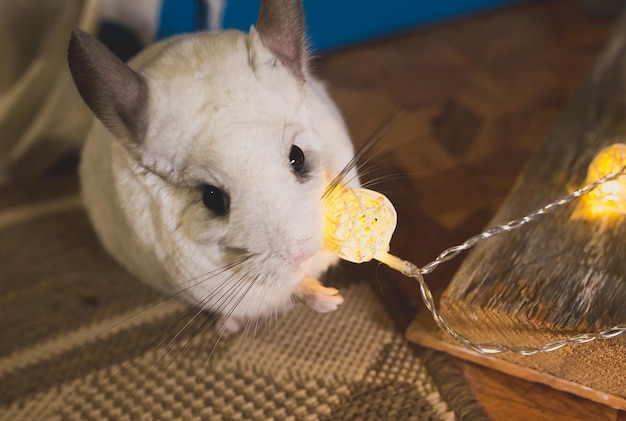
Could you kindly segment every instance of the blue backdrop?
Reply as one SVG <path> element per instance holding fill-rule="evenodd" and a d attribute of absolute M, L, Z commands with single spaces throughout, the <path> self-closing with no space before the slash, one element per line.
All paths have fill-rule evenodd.
<path fill-rule="evenodd" d="M 521 0 L 343 0 L 309 0 L 304 2 L 307 30 L 311 47 L 316 50 L 326 50 L 425 24 L 455 17 L 509 3 L 513 3 Z M 198 18 L 196 0 L 164 0 L 158 34 L 158 39 L 179 33 L 195 31 Z M 224 18 L 224 27 L 247 31 L 256 21 L 260 0 L 228 0 Z"/>

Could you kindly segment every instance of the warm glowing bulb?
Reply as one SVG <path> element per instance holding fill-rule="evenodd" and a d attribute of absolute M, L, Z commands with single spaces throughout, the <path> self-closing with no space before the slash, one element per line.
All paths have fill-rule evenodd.
<path fill-rule="evenodd" d="M 594 213 L 613 213 L 626 214 L 626 175 L 621 175 L 613 180 L 605 182 L 596 188 L 590 195 L 586 205 Z M 614 144 L 601 151 L 592 161 L 589 167 L 586 182 L 591 183 L 610 174 L 619 173 L 626 165 L 626 144 Z"/>
<path fill-rule="evenodd" d="M 396 226 L 397 214 L 391 202 L 383 195 L 377 192 L 362 188 L 356 189 L 339 188 L 325 200 L 325 215 L 326 221 L 325 232 L 327 245 L 343 259 L 356 263 L 366 262 L 375 259 L 384 261 L 389 250 L 389 244 Z"/>

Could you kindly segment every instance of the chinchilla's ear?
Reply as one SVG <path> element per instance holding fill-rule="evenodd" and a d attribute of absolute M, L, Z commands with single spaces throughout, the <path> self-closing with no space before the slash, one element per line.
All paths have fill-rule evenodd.
<path fill-rule="evenodd" d="M 306 76 L 307 55 L 305 41 L 303 6 L 301 0 L 261 0 L 260 9 L 256 28 L 263 43 L 299 80 L 304 81 Z"/>
<path fill-rule="evenodd" d="M 96 38 L 79 29 L 73 29 L 68 50 L 68 63 L 74 81 L 84 101 L 96 116 L 110 132 L 133 149 L 138 147 L 145 134 L 148 95 L 147 84 L 141 76 L 124 63 Z"/>

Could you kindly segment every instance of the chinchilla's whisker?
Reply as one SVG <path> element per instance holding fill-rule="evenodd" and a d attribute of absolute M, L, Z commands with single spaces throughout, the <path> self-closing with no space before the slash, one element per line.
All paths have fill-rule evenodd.
<path fill-rule="evenodd" d="M 201 302 L 205 303 L 209 302 L 213 298 L 217 297 L 221 298 L 230 296 L 232 291 L 237 289 L 240 281 L 232 282 L 233 278 L 237 277 L 241 280 L 242 278 L 238 272 L 231 275 L 221 282 L 207 294 L 202 298 Z M 217 312 L 221 312 L 221 308 L 218 304 L 218 307 L 214 310 Z"/>
<path fill-rule="evenodd" d="M 246 288 L 237 288 L 236 294 L 232 294 L 229 300 L 225 302 L 223 307 L 220 308 L 220 310 L 229 306 L 228 312 L 223 315 L 222 322 L 219 327 L 222 330 L 226 322 L 232 315 L 234 311 L 238 308 L 242 301 L 247 295 L 251 289 L 255 286 L 259 279 L 261 275 L 257 273 L 251 281 L 244 281 L 244 277 L 238 282 L 239 286 L 248 284 Z M 245 278 L 247 278 L 252 274 L 248 273 Z M 237 299 L 234 303 L 234 305 L 231 305 L 235 299 Z M 243 289 L 243 293 L 239 292 Z"/>
<path fill-rule="evenodd" d="M 384 173 L 387 175 L 390 173 L 387 171 L 383 171 L 383 169 L 390 167 L 382 163 L 378 163 L 380 164 L 370 166 L 366 169 L 359 172 L 359 175 L 361 179 L 361 184 L 364 184 L 371 180 L 370 175 Z"/>
<path fill-rule="evenodd" d="M 411 175 L 406 173 L 399 173 L 397 174 L 391 174 L 374 178 L 362 183 L 362 186 L 366 188 L 370 188 L 377 185 L 394 181 L 403 180 L 409 179 Z"/>
<path fill-rule="evenodd" d="M 231 289 L 234 287 L 231 283 L 232 279 L 240 274 L 234 273 L 221 282 L 208 294 L 201 299 L 198 304 L 194 305 L 191 310 L 187 313 L 187 317 L 197 309 L 199 314 L 202 312 L 209 302 L 212 299 L 216 296 L 225 296 L 229 294 Z M 218 271 L 213 271 L 211 276 L 203 278 L 199 277 L 195 278 L 198 282 L 185 288 L 184 290 L 178 292 L 177 295 L 183 291 L 188 291 L 208 280 L 229 270 L 235 269 L 249 259 L 252 256 L 247 256 L 231 264 L 224 267 Z M 197 317 L 196 313 L 193 317 Z"/>
<path fill-rule="evenodd" d="M 162 377 L 164 374 L 178 357 L 189 348 L 190 345 L 196 336 L 197 335 L 192 333 L 176 351 L 173 355 L 169 355 L 169 351 L 165 353 L 163 357 L 153 367 L 148 375 L 154 371 L 158 366 L 161 362 L 165 361 L 165 356 L 168 356 L 169 359 L 163 368 L 162 368 L 157 376 L 157 379 Z M 198 334 L 202 333 L 207 327 L 213 325 L 214 317 L 209 318 L 200 318 L 199 320 L 202 322 Z M 198 314 L 204 314 L 201 310 Z"/>
<path fill-rule="evenodd" d="M 328 185 L 322 197 L 324 199 L 342 183 L 344 179 L 348 174 L 372 148 L 377 143 L 378 143 L 391 128 L 398 117 L 405 110 L 405 106 L 398 106 L 391 111 L 383 120 L 380 124 L 344 168 Z"/>
<path fill-rule="evenodd" d="M 356 168 L 358 173 L 361 173 L 362 169 L 366 167 L 373 161 L 381 157 L 390 157 L 397 148 L 395 146 L 388 144 L 379 149 L 375 151 L 364 159 L 360 160 L 357 164 Z"/>
<path fill-rule="evenodd" d="M 161 304 L 179 296 L 206 281 L 222 273 L 236 268 L 253 256 L 246 256 L 238 260 L 217 270 L 210 272 L 210 276 L 207 278 L 207 274 L 192 278 L 197 281 L 195 284 L 187 286 L 184 288 L 172 294 L 170 294 L 151 303 L 134 312 L 123 319 L 115 323 L 96 334 L 88 340 L 80 347 L 84 347 L 94 342 L 112 330 L 126 323 L 141 314 Z"/>
<path fill-rule="evenodd" d="M 224 285 L 231 285 L 222 296 L 228 298 L 218 307 L 218 311 L 229 305 L 230 301 L 239 294 L 239 292 L 246 283 L 245 280 L 250 274 L 249 272 L 244 275 L 234 274 L 222 282 L 218 288 L 205 296 L 194 308 L 187 312 L 184 318 L 189 318 L 185 324 L 169 342 L 163 354 L 153 366 L 143 379 L 142 384 L 162 365 L 156 378 L 160 378 L 180 355 L 187 350 L 195 337 L 208 330 L 214 323 L 216 316 L 208 317 L 200 317 L 205 314 L 203 306 L 217 294 L 216 290 L 221 290 Z M 175 352 L 171 353 L 178 341 L 185 332 L 190 332 L 189 336 Z M 237 302 L 228 315 L 223 320 L 227 319 L 250 289 L 250 284 L 239 298 Z M 233 283 L 237 286 L 234 289 L 231 284 L 234 276 L 238 276 L 239 280 Z M 222 336 L 221 328 L 218 328 L 220 337 L 214 346 L 217 346 Z M 196 333 L 192 332 L 192 329 L 197 329 Z M 223 327 L 223 323 L 219 324 Z"/>
<path fill-rule="evenodd" d="M 124 363 L 114 374 L 109 377 L 107 383 L 111 382 L 111 381 L 123 372 L 139 358 L 146 354 L 148 350 L 153 348 L 174 331 L 176 327 L 185 320 L 193 310 L 191 310 L 180 317 L 155 339 L 148 345 L 139 352 L 132 356 L 132 358 Z M 135 399 L 136 395 L 163 359 L 162 355 L 143 378 L 131 396 L 127 399 L 127 403 L 131 402 Z M 167 351 L 163 355 L 167 355 Z"/>
<path fill-rule="evenodd" d="M 192 307 L 180 317 L 163 332 L 149 344 L 125 363 L 109 378 L 108 383 L 112 380 L 132 364 L 149 350 L 162 342 L 175 331 L 178 332 L 169 341 L 165 349 L 164 353 L 144 377 L 139 386 L 143 385 L 152 374 L 162 363 L 173 348 L 176 342 L 185 331 L 190 331 L 197 322 L 196 321 L 204 311 L 204 305 L 222 289 L 231 282 L 233 277 L 239 274 L 233 274 L 220 283 L 217 288 L 213 290 L 198 303 Z M 233 264 L 225 266 L 225 268 L 236 268 L 249 258 L 249 255 L 246 259 L 241 259 Z M 166 366 L 160 375 L 166 370 L 180 353 L 179 350 Z M 223 272 L 228 269 L 217 271 L 213 271 L 211 277 Z M 129 398 L 129 402 L 135 398 L 137 391 L 141 388 L 137 388 L 134 394 Z M 201 283 L 199 282 L 186 288 L 185 291 Z M 191 339 L 186 342 L 183 348 L 193 339 L 194 335 L 191 335 Z M 211 322 L 215 317 L 208 318 Z M 181 329 L 177 327 L 184 323 Z M 165 298 L 169 300 L 172 296 Z M 181 294 L 180 290 L 176 295 Z M 208 325 L 208 320 L 204 325 Z"/>
<path fill-rule="evenodd" d="M 253 340 L 256 340 L 257 335 L 260 323 L 260 316 L 256 316 L 254 322 L 253 336 Z"/>
<path fill-rule="evenodd" d="M 201 380 L 199 376 L 201 371 L 204 371 L 212 359 L 219 345 L 226 334 L 225 325 L 232 314 L 238 307 L 257 281 L 260 275 L 256 274 L 252 281 L 248 281 L 252 271 L 248 271 L 247 273 L 240 277 L 236 283 L 237 287 L 234 294 L 233 294 L 219 306 L 218 311 L 227 307 L 237 295 L 240 295 L 235 303 L 226 314 L 223 314 L 218 322 L 214 327 L 214 331 L 216 335 L 203 365 L 203 370 L 199 370 L 195 380 L 197 385 Z M 242 294 L 238 294 L 241 288 L 241 286 L 247 284 L 248 284 Z M 181 353 L 179 352 L 173 357 L 175 358 Z"/>
<path fill-rule="evenodd" d="M 229 310 L 221 316 L 219 322 L 212 327 L 216 335 L 204 363 L 204 369 L 209 364 L 212 359 L 214 354 L 226 333 L 225 325 L 232 316 L 235 310 L 238 309 L 241 303 L 260 280 L 262 274 L 253 274 L 251 270 L 240 276 L 238 281 L 234 283 L 237 285 L 228 289 L 228 293 L 224 295 L 225 299 L 218 306 L 217 311 L 221 313 L 224 309 L 228 308 Z M 251 324 L 249 320 L 246 320 L 243 334 L 245 335 L 249 331 Z M 177 358 L 187 345 L 186 343 L 181 350 L 174 355 L 170 364 Z M 208 328 L 208 324 L 201 328 L 199 335 Z M 196 383 L 201 381 L 200 377 L 196 377 Z M 260 317 L 256 316 L 257 325 Z M 232 302 L 236 297 L 236 302 Z M 186 342 L 189 343 L 191 339 Z"/>
<path fill-rule="evenodd" d="M 250 288 L 254 285 L 254 281 L 250 282 L 246 282 L 246 280 L 251 274 L 249 270 L 244 276 L 240 276 L 238 282 L 228 282 L 230 285 L 224 292 L 220 298 L 220 302 L 218 302 L 214 309 L 215 313 L 222 314 L 230 305 L 230 308 L 227 314 L 223 318 L 224 321 L 231 315 L 233 311 L 239 303 L 239 300 L 233 307 L 231 305 L 236 298 L 243 299 L 247 293 L 249 288 Z M 239 294 L 245 287 L 246 283 L 250 284 L 243 294 Z"/>
<path fill-rule="evenodd" d="M 217 322 L 214 326 L 214 330 L 215 334 L 213 344 L 210 349 L 208 356 L 204 364 L 204 369 L 208 365 L 212 358 L 214 353 L 219 345 L 226 334 L 224 327 L 228 319 L 232 315 L 232 311 L 237 307 L 238 302 L 233 309 L 227 315 L 222 315 L 221 319 L 215 318 Z M 238 291 L 240 286 L 246 283 L 244 280 L 249 276 L 251 272 L 247 271 L 244 275 L 240 276 L 239 280 L 236 282 Z M 239 304 L 250 288 L 253 282 L 250 282 L 248 288 L 240 298 L 239 300 Z M 220 309 L 227 305 L 223 303 L 220 305 Z M 199 378 L 196 378 L 196 383 L 199 382 Z M 233 296 L 229 299 L 232 300 Z"/>
<path fill-rule="evenodd" d="M 203 312 L 202 303 L 192 307 L 182 315 L 164 331 L 159 335 L 149 344 L 133 356 L 130 360 L 123 364 L 121 368 L 114 373 L 109 380 L 111 380 L 121 373 L 139 358 L 145 354 L 149 349 L 153 348 L 175 331 L 177 332 L 174 336 L 174 338 L 170 340 L 166 348 L 165 355 L 171 348 L 176 338 L 180 336 L 185 329 L 189 324 L 189 317 L 194 318 Z M 143 384 L 150 375 L 154 368 L 145 377 L 141 384 Z M 156 367 L 164 357 L 161 357 L 154 367 Z M 181 323 L 185 323 L 182 328 L 177 328 Z M 226 284 L 230 279 L 226 279 L 222 284 Z"/>
<path fill-rule="evenodd" d="M 410 140 L 400 141 L 394 138 L 393 143 L 386 144 L 381 148 L 370 155 L 364 160 L 359 162 L 357 168 L 358 172 L 362 177 L 364 168 L 373 168 L 369 165 L 374 159 L 378 159 L 382 157 L 383 161 L 392 157 L 394 153 L 403 148 L 408 147 L 411 143 L 418 142 L 431 136 L 431 133 L 423 133 L 417 136 L 413 136 Z M 384 168 L 382 164 L 379 168 Z"/>
<path fill-rule="evenodd" d="M 231 316 L 234 311 L 245 297 L 258 280 L 260 276 L 258 273 L 251 282 L 247 282 L 248 285 L 244 292 L 239 297 L 235 305 L 231 307 L 227 313 L 222 316 L 221 320 L 218 324 L 215 329 L 218 334 L 218 338 L 212 346 L 208 356 L 207 363 L 212 357 L 218 345 L 226 332 L 224 328 L 226 323 Z M 245 286 L 244 278 L 243 276 L 238 283 Z M 235 297 L 233 296 L 226 305 L 229 305 L 231 300 Z M 249 272 L 246 277 L 250 275 Z"/>
<path fill-rule="evenodd" d="M 256 315 L 253 320 L 250 321 L 249 325 L 245 326 L 252 331 L 252 335 L 253 341 L 256 340 L 257 334 L 260 328 L 261 320 L 262 319 L 261 315 Z M 275 295 L 273 290 L 270 291 L 264 288 L 263 293 L 263 301 L 267 300 L 266 299 L 268 294 Z M 278 310 L 274 307 L 271 311 L 270 315 L 270 321 L 272 313 Z M 269 301 L 273 302 L 275 300 L 271 299 Z M 246 334 L 249 332 L 246 330 Z M 272 296 L 268 298 L 273 298 Z"/>
<path fill-rule="evenodd" d="M 246 257 L 236 261 L 217 270 L 213 271 L 208 274 L 195 277 L 193 279 L 196 283 L 188 285 L 172 294 L 171 294 L 154 302 L 132 314 L 119 322 L 109 327 L 91 339 L 93 341 L 110 330 L 124 323 L 142 313 L 158 305 L 177 297 L 201 284 L 206 281 L 225 272 L 236 268 L 244 263 L 250 257 Z"/>
<path fill-rule="evenodd" d="M 362 180 L 368 176 L 372 171 L 385 169 L 386 165 L 384 164 L 385 160 L 392 158 L 395 152 L 410 145 L 410 143 L 418 142 L 424 139 L 431 137 L 431 133 L 423 133 L 416 136 L 413 136 L 409 139 L 402 141 L 394 139 L 392 143 L 384 144 L 383 147 L 375 151 L 364 160 L 360 161 L 357 166 L 357 171 L 359 176 Z M 378 161 L 380 160 L 383 162 L 376 165 L 370 165 L 374 160 Z M 352 179 L 346 180 L 347 182 L 352 181 Z"/>
<path fill-rule="evenodd" d="M 196 321 L 201 315 L 205 313 L 205 306 L 215 294 L 215 291 L 212 291 L 211 294 L 207 294 L 200 302 L 192 307 L 184 316 L 187 320 L 186 322 L 170 340 L 166 346 L 165 354 L 174 347 L 176 341 L 187 331 L 191 330 L 194 326 Z M 227 284 L 232 280 L 232 276 L 222 282 L 221 285 Z"/>
<path fill-rule="evenodd" d="M 203 274 L 182 282 L 175 284 L 171 289 L 183 286 L 192 282 L 196 282 L 190 286 L 185 286 L 184 291 L 194 287 L 234 268 L 242 264 L 254 256 L 253 254 L 248 254 L 236 260 L 229 264 L 216 269 L 210 272 Z"/>
<path fill-rule="evenodd" d="M 277 330 L 278 322 L 278 317 L 279 309 L 275 307 L 271 309 L 266 321 L 267 321 L 266 325 L 269 333 L 271 334 L 273 331 L 274 326 Z"/>
<path fill-rule="evenodd" d="M 175 339 L 171 339 L 167 345 L 165 350 L 145 375 L 134 392 L 129 398 L 129 402 L 132 402 L 138 392 L 143 386 L 147 380 L 153 376 L 159 366 L 165 361 L 166 357 L 170 357 L 170 352 L 174 347 Z M 177 356 L 181 354 L 179 349 L 170 359 L 162 370 L 161 369 L 156 378 L 160 378 L 163 374 L 171 365 Z M 186 323 L 181 330 L 178 331 L 174 337 L 179 338 L 183 331 L 189 328 L 189 323 Z M 152 344 L 144 350 L 130 361 L 132 363 L 137 358 L 149 349 L 156 344 Z M 202 314 L 202 310 L 194 308 L 193 312 L 195 313 L 193 317 L 196 318 L 198 314 Z M 188 318 L 186 317 L 193 313 L 187 312 L 184 317 L 178 321 Z M 168 329 L 169 332 L 178 322 Z M 191 335 L 189 341 L 195 336 Z M 186 342 L 184 346 L 190 342 Z"/>

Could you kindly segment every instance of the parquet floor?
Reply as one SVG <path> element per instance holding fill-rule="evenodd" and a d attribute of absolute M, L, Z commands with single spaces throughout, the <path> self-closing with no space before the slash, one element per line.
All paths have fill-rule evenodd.
<path fill-rule="evenodd" d="M 399 223 L 392 245 L 393 252 L 420 265 L 432 260 L 440 251 L 464 240 L 482 229 L 502 203 L 521 168 L 536 149 L 553 121 L 587 72 L 610 35 L 613 21 L 584 14 L 580 2 L 569 0 L 549 0 L 528 2 L 402 34 L 324 55 L 316 63 L 317 73 L 328 82 L 331 93 L 344 114 L 355 142 L 361 144 L 399 103 L 406 107 L 378 147 L 378 154 L 362 171 L 365 180 L 393 177 L 392 181 L 378 183 L 374 187 L 387 193 L 398 209 Z M 488 414 L 495 420 L 626 420 L 625 413 L 557 391 L 459 361 L 467 379 Z M 404 328 L 421 304 L 415 283 L 378 268 L 375 285 L 400 328 Z M 438 269 L 426 279 L 434 289 L 441 291 L 460 263 L 456 261 Z"/>

